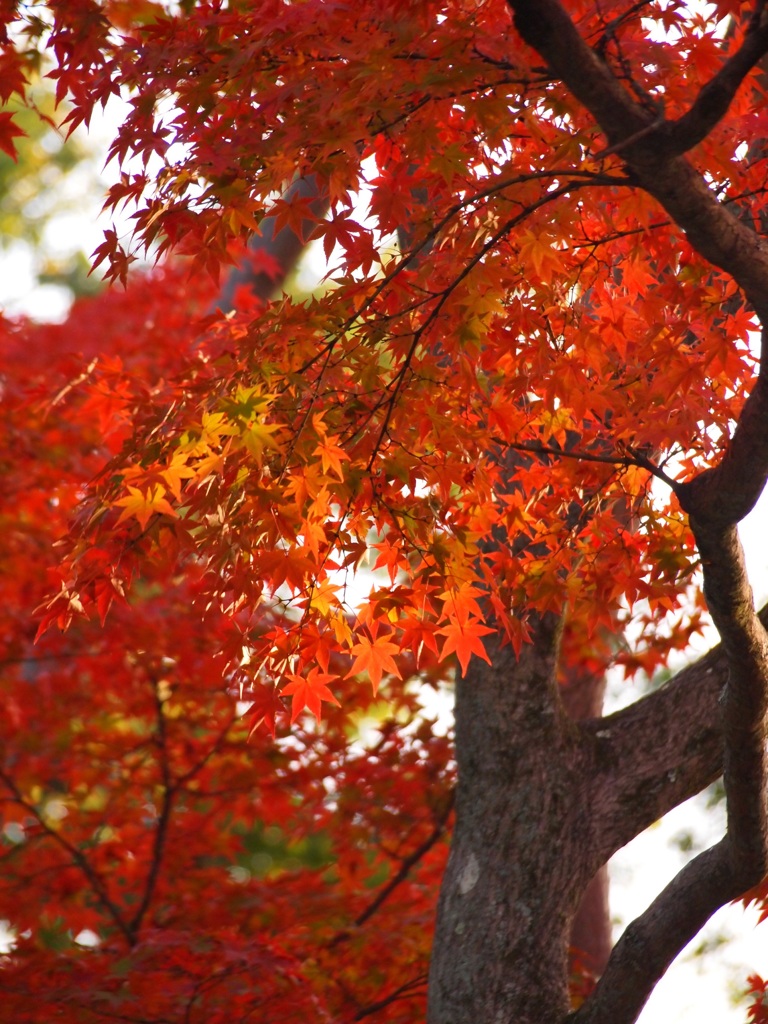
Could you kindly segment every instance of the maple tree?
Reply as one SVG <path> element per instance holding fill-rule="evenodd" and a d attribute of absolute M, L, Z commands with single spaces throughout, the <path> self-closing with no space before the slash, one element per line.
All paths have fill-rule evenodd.
<path fill-rule="evenodd" d="M 68 104 L 63 130 L 78 132 L 113 95 L 128 101 L 110 153 L 117 166 L 106 208 L 131 210 L 132 234 L 109 228 L 93 262 L 126 288 L 77 302 L 63 325 L 3 321 L 4 469 L 2 634 L 5 638 L 1 913 L 15 937 L 0 966 L 0 988 L 13 1019 L 172 1021 L 421 1019 L 447 1024 L 482 1021 L 632 1021 L 674 957 L 720 905 L 742 897 L 768 909 L 765 735 L 768 641 L 751 596 L 736 528 L 768 479 L 766 387 L 756 336 L 768 317 L 763 57 L 768 53 L 766 4 L 719 1 L 702 13 L 681 3 L 573 0 L 379 0 L 374 4 L 51 0 L 29 5 L 3 4 L 0 100 L 19 102 L 40 69 Z M 691 861 L 607 955 L 604 865 L 615 849 L 723 773 L 729 815 L 724 840 Z M 606 671 L 653 673 L 701 629 L 707 609 L 722 638 L 713 652 L 620 713 L 600 715 Z M 319 239 L 330 268 L 325 288 L 309 300 L 280 293 L 285 276 L 309 238 Z M 428 695 L 448 680 L 456 664 L 455 746 L 436 721 Z M 765 979 L 752 977 L 752 1020 L 765 1020 Z M 18 124 L 2 115 L 0 149 L 12 152 Z M 160 261 L 152 274 L 132 267 L 145 253 Z"/>

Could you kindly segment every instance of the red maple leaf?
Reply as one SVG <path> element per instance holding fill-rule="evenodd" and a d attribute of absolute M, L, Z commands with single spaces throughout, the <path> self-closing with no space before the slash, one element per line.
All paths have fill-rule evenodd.
<path fill-rule="evenodd" d="M 17 156 L 16 147 L 14 141 L 15 137 L 24 137 L 28 134 L 16 125 L 13 119 L 13 114 L 8 112 L 2 112 L 0 115 L 0 149 L 17 162 Z"/>
<path fill-rule="evenodd" d="M 286 708 L 278 690 L 274 686 L 260 685 L 252 696 L 252 702 L 247 714 L 251 721 L 249 733 L 249 739 L 262 724 L 269 732 L 273 739 L 275 738 L 276 724 L 276 716 Z"/>

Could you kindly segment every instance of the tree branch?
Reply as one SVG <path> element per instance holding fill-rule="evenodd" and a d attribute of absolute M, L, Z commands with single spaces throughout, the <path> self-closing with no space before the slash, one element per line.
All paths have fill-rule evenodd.
<path fill-rule="evenodd" d="M 704 591 L 711 614 L 721 636 L 729 671 L 727 684 L 723 694 L 724 782 L 727 800 L 729 850 L 732 866 L 743 891 L 759 883 L 768 870 L 768 804 L 766 800 L 768 773 L 768 755 L 765 742 L 765 727 L 768 710 L 768 634 L 755 612 L 741 544 L 735 525 L 722 529 L 692 517 L 691 524 L 701 554 L 704 574 Z"/>
<path fill-rule="evenodd" d="M 427 981 L 427 976 L 420 975 L 415 978 L 401 985 L 392 992 L 373 1003 L 357 1011 L 352 1020 L 356 1022 L 378 1012 L 395 1001 L 424 995 L 423 989 Z"/>
<path fill-rule="evenodd" d="M 614 714 L 580 723 L 585 755 L 585 790 L 583 797 L 593 816 L 593 841 L 598 863 L 606 861 L 613 853 L 676 806 L 716 780 L 723 772 L 724 741 L 722 696 L 728 680 L 729 664 L 722 642 L 692 664 L 684 668 L 660 688 Z M 761 623 L 768 628 L 768 604 L 758 613 Z"/>
<path fill-rule="evenodd" d="M 701 174 L 683 156 L 670 156 L 659 143 L 658 132 L 664 122 L 632 98 L 611 70 L 585 42 L 558 0 L 507 0 L 514 13 L 515 24 L 524 40 L 536 50 L 577 99 L 590 112 L 607 136 L 611 150 L 620 150 L 641 188 L 656 199 L 677 224 L 686 232 L 689 242 L 709 262 L 730 274 L 741 288 L 762 322 L 768 323 L 768 244 L 716 197 Z"/>
<path fill-rule="evenodd" d="M 615 852 L 677 805 L 694 795 L 721 775 L 723 760 L 723 740 L 718 701 L 727 678 L 727 667 L 721 644 L 706 656 L 680 672 L 662 687 L 624 709 L 611 715 L 585 722 L 581 726 L 585 759 L 582 799 L 589 806 L 591 819 L 590 847 L 595 859 L 595 870 Z"/>
<path fill-rule="evenodd" d="M 373 915 L 395 889 L 407 877 L 411 870 L 425 855 L 443 835 L 446 824 L 454 805 L 454 794 L 452 790 L 445 808 L 430 835 L 407 857 L 403 861 L 399 869 L 393 877 L 379 892 L 369 905 L 355 920 L 355 926 L 360 927 Z"/>
<path fill-rule="evenodd" d="M 677 490 L 690 521 L 702 562 L 705 598 L 722 641 L 720 647 L 728 678 L 720 698 L 722 727 L 723 773 L 727 802 L 728 828 L 723 840 L 688 865 L 633 924 L 611 955 L 601 984 L 575 1019 L 593 1024 L 631 1024 L 671 962 L 715 910 L 761 881 L 768 869 L 768 757 L 764 736 L 768 711 L 768 634 L 755 610 L 736 524 L 756 502 L 768 477 L 768 397 L 763 369 L 745 406 L 722 463 Z M 622 774 L 635 790 L 639 781 L 629 764 L 614 764 L 615 789 L 622 790 Z M 684 750 L 679 736 L 674 747 Z M 595 740 L 606 734 L 596 731 Z"/>
<path fill-rule="evenodd" d="M 303 222 L 303 230 L 300 235 L 287 225 L 277 231 L 277 217 L 268 215 L 262 220 L 259 233 L 252 236 L 248 246 L 252 259 L 244 262 L 230 272 L 217 298 L 215 306 L 224 313 L 230 312 L 234 307 L 235 296 L 238 288 L 247 287 L 261 302 L 266 302 L 285 279 L 295 265 L 305 247 L 317 221 L 323 218 L 329 207 L 328 196 L 315 174 L 296 179 L 287 189 L 282 198 L 287 203 L 297 200 L 309 200 L 308 207 L 312 216 Z M 259 257 L 266 257 L 272 270 L 258 267 Z"/>
<path fill-rule="evenodd" d="M 768 19 L 764 1 L 761 0 L 751 21 L 741 47 L 726 61 L 718 72 L 701 90 L 688 111 L 675 121 L 666 121 L 658 130 L 658 136 L 662 137 L 665 152 L 670 156 L 681 155 L 703 141 L 726 113 L 745 77 L 768 51 Z"/>
<path fill-rule="evenodd" d="M 742 891 L 731 867 L 727 839 L 697 856 L 682 869 L 642 915 L 630 924 L 614 949 L 606 969 L 593 994 L 568 1020 L 574 1024 L 629 1024 L 636 1020 L 656 984 L 681 950 L 699 931 L 715 911 L 726 902 L 737 897 Z"/>
<path fill-rule="evenodd" d="M 98 901 L 130 946 L 135 945 L 135 937 L 132 927 L 126 922 L 120 909 L 109 896 L 106 886 L 98 872 L 83 853 L 59 832 L 49 826 L 35 805 L 26 800 L 10 775 L 0 768 L 0 778 L 12 794 L 15 802 L 26 810 L 35 820 L 43 833 L 57 844 L 71 859 L 88 881 Z"/>
<path fill-rule="evenodd" d="M 162 801 L 155 828 L 151 859 L 141 900 L 130 922 L 131 933 L 136 937 L 153 898 L 156 888 L 162 863 L 173 804 L 177 790 L 172 779 L 168 759 L 165 718 L 163 703 L 155 683 L 155 696 L 157 729 L 156 742 L 159 749 L 159 756 L 162 781 Z"/>
<path fill-rule="evenodd" d="M 538 441 L 524 442 L 510 442 L 498 437 L 493 437 L 494 441 L 500 445 L 513 450 L 581 461 L 608 465 L 628 467 L 633 466 L 645 469 L 654 476 L 660 479 L 674 490 L 679 485 L 651 460 L 639 452 L 625 447 L 624 454 L 600 454 L 575 448 L 568 449 Z"/>
<path fill-rule="evenodd" d="M 763 336 L 763 361 L 758 379 L 743 408 L 735 431 L 724 456 L 718 465 L 699 474 L 690 481 L 674 486 L 682 508 L 694 519 L 710 527 L 722 530 L 739 522 L 752 510 L 768 482 L 768 372 L 765 367 L 766 339 L 764 329 Z"/>
<path fill-rule="evenodd" d="M 406 879 L 412 869 L 426 854 L 444 834 L 446 825 L 454 805 L 454 792 L 450 791 L 449 798 L 432 831 L 421 844 L 408 855 L 402 862 L 398 870 L 393 876 L 379 891 L 373 899 L 359 915 L 354 919 L 354 927 L 359 928 L 373 916 L 397 887 Z M 352 933 L 349 929 L 344 929 L 336 934 L 329 943 L 330 948 L 350 938 Z"/>
<path fill-rule="evenodd" d="M 730 547 L 715 567 L 718 596 L 713 601 L 713 615 L 722 621 L 723 643 L 655 693 L 622 712 L 592 723 L 584 730 L 596 745 L 603 741 L 606 781 L 592 788 L 594 820 L 603 842 L 610 836 L 614 850 L 662 814 L 715 778 L 723 765 L 728 803 L 728 830 L 725 838 L 689 863 L 630 926 L 615 947 L 596 991 L 572 1018 L 573 1024 L 630 1024 L 635 1021 L 652 991 L 671 963 L 715 911 L 761 880 L 768 866 L 765 787 L 766 767 L 766 634 L 759 617 L 745 613 L 745 594 L 735 600 L 733 590 L 744 586 L 747 577 L 727 581 L 728 566 L 739 572 Z M 717 607 L 721 601 L 731 613 L 723 614 Z M 762 609 L 761 619 L 768 620 L 768 608 Z M 599 770 L 601 755 L 594 758 Z"/>
<path fill-rule="evenodd" d="M 578 100 L 591 112 L 607 135 L 611 146 L 643 132 L 656 120 L 656 116 L 632 98 L 597 52 L 588 46 L 558 0 L 507 0 L 514 16 L 514 24 L 524 41 L 539 53 L 557 77 L 561 78 Z"/>

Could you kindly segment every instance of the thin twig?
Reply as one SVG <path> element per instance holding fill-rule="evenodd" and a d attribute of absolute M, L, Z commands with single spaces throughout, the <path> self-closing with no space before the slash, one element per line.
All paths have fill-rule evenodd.
<path fill-rule="evenodd" d="M 130 946 L 136 944 L 132 928 L 124 919 L 118 907 L 110 898 L 105 885 L 97 872 L 82 852 L 61 834 L 47 824 L 42 815 L 35 805 L 26 800 L 14 781 L 4 770 L 0 768 L 0 777 L 13 795 L 14 801 L 34 817 L 41 830 L 61 848 L 65 851 L 87 879 L 100 902 Z"/>
<path fill-rule="evenodd" d="M 536 454 L 550 455 L 556 457 L 615 466 L 634 466 L 645 469 L 653 475 L 667 484 L 675 492 L 679 487 L 679 483 L 667 475 L 662 469 L 641 453 L 635 449 L 626 447 L 627 455 L 601 455 L 576 449 L 567 450 L 536 441 L 530 442 L 510 442 L 498 437 L 493 437 L 494 442 L 513 450 Z"/>
<path fill-rule="evenodd" d="M 391 894 L 406 878 L 412 869 L 438 841 L 444 833 L 446 824 L 453 807 L 455 794 L 452 789 L 447 803 L 429 836 L 409 855 L 402 862 L 400 867 L 393 877 L 382 887 L 374 898 L 369 904 L 353 921 L 354 927 L 359 928 L 373 916 Z M 351 937 L 351 932 L 347 929 L 342 929 L 329 942 L 330 949 Z"/>
<path fill-rule="evenodd" d="M 157 884 L 161 867 L 173 803 L 177 790 L 177 785 L 172 781 L 168 759 L 165 715 L 162 702 L 155 683 L 155 694 L 157 729 L 156 741 L 160 752 L 159 756 L 161 773 L 163 781 L 163 796 L 155 830 L 151 860 L 141 901 L 130 923 L 130 927 L 134 935 L 138 933 L 145 915 L 151 903 Z"/>
<path fill-rule="evenodd" d="M 352 1019 L 352 1021 L 359 1021 L 379 1011 L 399 999 L 423 996 L 423 991 L 411 991 L 417 989 L 422 989 L 427 980 L 426 975 L 421 975 L 400 986 L 388 995 L 377 1001 L 359 1010 Z"/>

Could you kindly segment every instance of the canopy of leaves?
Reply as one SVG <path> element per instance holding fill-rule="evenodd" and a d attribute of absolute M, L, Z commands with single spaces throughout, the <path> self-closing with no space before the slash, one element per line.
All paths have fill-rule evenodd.
<path fill-rule="evenodd" d="M 88 378 L 88 412 L 107 426 L 122 403 L 133 430 L 85 509 L 67 561 L 67 584 L 42 621 L 68 623 L 73 609 L 104 603 L 152 560 L 206 565 L 202 588 L 237 623 L 230 650 L 234 672 L 244 643 L 252 652 L 245 681 L 284 680 L 332 651 L 354 656 L 357 671 L 370 667 L 366 651 L 415 651 L 423 665 L 456 653 L 461 663 L 482 652 L 483 626 L 489 616 L 516 647 L 527 637 L 526 611 L 566 606 L 589 635 L 639 601 L 652 621 L 674 608 L 691 570 L 691 543 L 677 504 L 649 494 L 649 455 L 674 453 L 684 473 L 716 460 L 751 379 L 750 313 L 732 300 L 734 282 L 703 264 L 651 200 L 634 189 L 618 155 L 604 154 L 593 123 L 535 63 L 514 34 L 505 4 L 384 4 L 356 11 L 334 4 L 310 19 L 305 5 L 198 5 L 179 17 L 139 4 L 140 24 L 124 25 L 130 5 L 103 8 L 84 2 L 52 5 L 54 27 L 36 26 L 60 63 L 52 73 L 74 128 L 113 93 L 128 90 L 131 110 L 111 149 L 123 169 L 108 202 L 136 204 L 132 249 L 111 230 L 96 255 L 110 276 L 122 278 L 140 246 L 173 247 L 190 257 L 193 280 L 228 263 L 228 247 L 271 210 L 277 224 L 306 230 L 308 202 L 273 200 L 283 181 L 312 171 L 330 198 L 331 213 L 314 227 L 332 260 L 334 287 L 308 307 L 286 298 L 259 312 L 208 321 L 189 333 L 185 367 L 148 394 L 126 396 L 124 380 L 96 365 Z M 683 107 L 720 55 L 721 32 L 673 3 L 659 17 L 658 30 L 634 15 L 622 21 L 622 36 L 649 96 L 674 55 L 687 52 L 690 69 L 665 96 L 668 113 Z M 732 181 L 732 160 L 758 115 L 736 103 L 704 153 L 714 188 L 728 198 L 762 191 L 762 160 Z M 390 579 L 362 598 L 347 591 L 356 569 L 369 555 L 375 538 L 374 566 L 386 568 Z M 403 254 L 386 247 L 407 210 L 413 242 Z M 599 40 L 606 16 L 585 5 L 585 31 Z M 642 528 L 628 531 L 628 500 Z M 361 194 L 370 202 L 366 219 L 357 212 Z M 374 675 L 397 664 L 373 660 Z M 510 542 L 484 546 L 490 532 Z"/>

